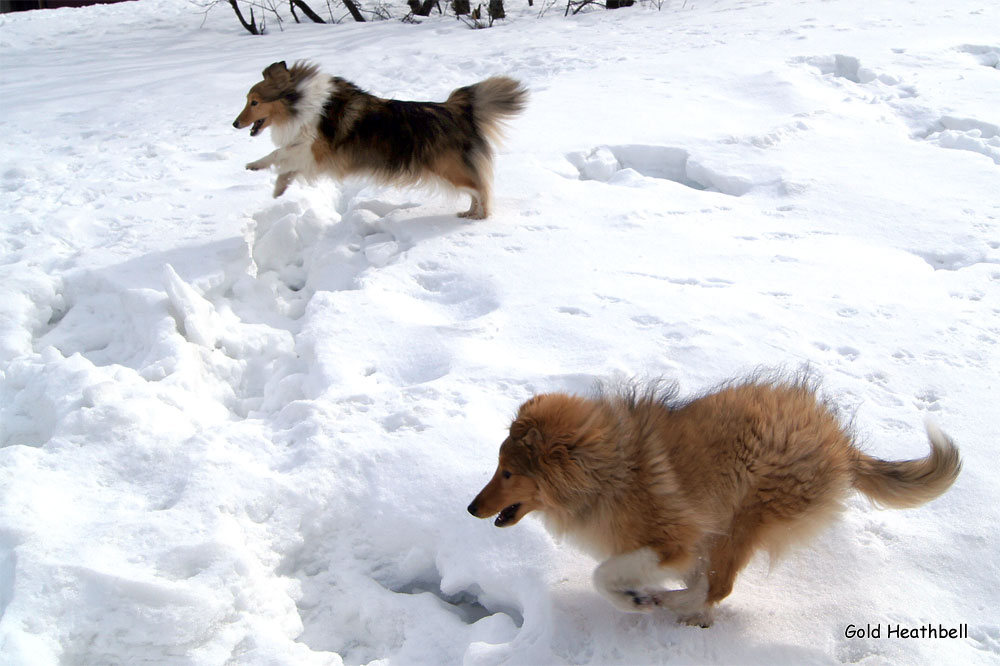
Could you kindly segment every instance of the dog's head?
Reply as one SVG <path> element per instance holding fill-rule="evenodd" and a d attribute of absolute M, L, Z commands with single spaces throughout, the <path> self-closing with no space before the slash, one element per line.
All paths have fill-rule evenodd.
<path fill-rule="evenodd" d="M 479 518 L 496 517 L 494 524 L 499 527 L 512 526 L 533 510 L 571 511 L 583 493 L 593 492 L 596 488 L 595 477 L 588 462 L 593 444 L 603 438 L 606 430 L 598 423 L 599 413 L 592 402 L 582 398 L 561 394 L 543 394 L 533 398 L 523 404 L 510 427 L 509 434 L 500 447 L 498 466 L 492 478 L 467 508 L 470 513 Z"/>
<path fill-rule="evenodd" d="M 251 124 L 250 136 L 255 136 L 275 121 L 287 117 L 290 113 L 288 102 L 290 95 L 294 94 L 295 88 L 292 74 L 283 60 L 272 64 L 263 70 L 263 80 L 254 85 L 248 92 L 246 104 L 232 125 L 239 130 Z"/>

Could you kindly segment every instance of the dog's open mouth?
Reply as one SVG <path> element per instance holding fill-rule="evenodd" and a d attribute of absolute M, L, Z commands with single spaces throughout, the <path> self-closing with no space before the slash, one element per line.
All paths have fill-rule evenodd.
<path fill-rule="evenodd" d="M 515 518 L 519 509 L 522 504 L 518 503 L 507 507 L 500 512 L 494 522 L 495 526 L 500 527 L 506 526 L 511 521 Z"/>
<path fill-rule="evenodd" d="M 261 130 L 263 126 L 266 121 L 266 118 L 264 118 L 254 121 L 254 122 L 250 131 L 250 136 L 256 136 Z"/>

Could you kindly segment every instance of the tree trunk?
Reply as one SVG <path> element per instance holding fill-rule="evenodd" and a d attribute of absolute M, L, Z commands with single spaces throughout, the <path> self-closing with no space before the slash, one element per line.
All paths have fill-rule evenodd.
<path fill-rule="evenodd" d="M 413 14 L 419 16 L 428 16 L 435 5 L 438 4 L 436 0 L 423 0 L 422 4 L 420 0 L 408 0 L 408 4 Z M 440 11 L 440 5 L 438 5 L 439 13 Z"/>
<path fill-rule="evenodd" d="M 343 0 L 344 4 L 347 8 L 353 19 L 357 22 L 365 22 L 365 19 L 354 0 Z"/>

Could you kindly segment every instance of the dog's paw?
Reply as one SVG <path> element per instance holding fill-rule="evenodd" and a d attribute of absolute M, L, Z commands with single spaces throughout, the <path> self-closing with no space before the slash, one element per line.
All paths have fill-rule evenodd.
<path fill-rule="evenodd" d="M 628 610 L 643 612 L 649 611 L 661 605 L 661 601 L 659 596 L 656 591 L 648 590 L 624 590 L 622 594 L 628 606 Z"/>
<path fill-rule="evenodd" d="M 707 628 L 711 627 L 714 621 L 714 613 L 709 609 L 704 610 L 692 613 L 678 614 L 678 622 L 691 626 L 695 626 L 703 628 Z"/>
<path fill-rule="evenodd" d="M 474 201 L 469 210 L 457 213 L 457 216 L 461 218 L 477 220 L 486 219 L 489 214 L 487 208 L 478 202 Z"/>
<path fill-rule="evenodd" d="M 644 591 L 639 591 L 627 590 L 623 593 L 631 598 L 632 603 L 636 606 L 656 606 L 660 605 L 660 600 L 655 593 Z"/>
<path fill-rule="evenodd" d="M 258 161 L 251 162 L 246 164 L 246 170 L 257 171 L 262 170 L 267 168 L 267 164 L 262 162 L 258 160 Z"/>

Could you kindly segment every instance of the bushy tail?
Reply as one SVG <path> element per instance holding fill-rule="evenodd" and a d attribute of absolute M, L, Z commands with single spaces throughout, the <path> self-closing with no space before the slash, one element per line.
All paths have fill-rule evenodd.
<path fill-rule="evenodd" d="M 928 456 L 921 459 L 905 461 L 885 461 L 862 454 L 857 463 L 854 487 L 879 505 L 892 508 L 908 508 L 918 506 L 943 494 L 957 478 L 961 468 L 961 462 L 958 450 L 952 441 L 932 423 L 927 422 L 927 429 L 931 450 Z"/>
<path fill-rule="evenodd" d="M 494 143 L 502 137 L 502 121 L 521 112 L 525 107 L 528 95 L 527 90 L 517 81 L 508 77 L 495 76 L 473 85 L 457 89 L 448 97 L 447 104 L 471 107 L 474 122 L 478 130 L 489 140 Z"/>

